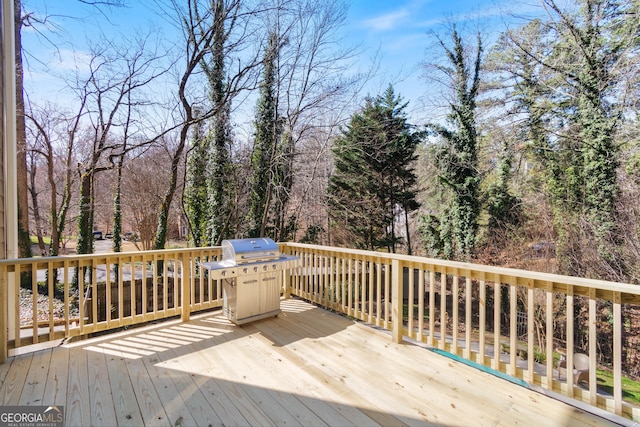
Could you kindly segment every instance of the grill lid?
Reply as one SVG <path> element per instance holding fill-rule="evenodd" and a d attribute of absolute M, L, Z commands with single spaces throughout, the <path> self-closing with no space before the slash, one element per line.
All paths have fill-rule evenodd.
<path fill-rule="evenodd" d="M 269 261 L 278 259 L 280 255 L 279 249 L 276 243 L 271 238 L 253 238 L 249 239 L 243 239 L 223 240 L 221 244 L 222 248 L 222 261 L 228 265 L 234 263 L 238 265 L 252 262 Z"/>

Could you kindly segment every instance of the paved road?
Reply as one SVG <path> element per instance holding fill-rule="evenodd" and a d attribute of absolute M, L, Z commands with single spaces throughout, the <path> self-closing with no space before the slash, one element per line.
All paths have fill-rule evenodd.
<path fill-rule="evenodd" d="M 112 252 L 113 250 L 113 240 L 109 239 L 105 239 L 101 240 L 94 240 L 94 253 L 103 253 Z"/>
<path fill-rule="evenodd" d="M 107 253 L 113 251 L 113 241 L 110 239 L 94 240 L 94 253 Z M 95 270 L 97 275 L 97 282 L 106 281 L 106 265 L 98 265 Z M 38 281 L 46 281 L 46 270 L 38 270 Z M 127 268 L 122 271 L 124 281 L 130 280 L 131 276 L 130 269 Z M 135 271 L 135 279 L 141 279 L 143 275 L 142 269 L 138 266 Z M 115 271 L 112 265 L 111 272 L 112 281 L 115 276 Z M 149 278 L 153 274 L 148 269 L 146 273 Z M 60 269 L 58 273 L 58 277 L 62 277 L 62 269 Z M 75 269 L 70 269 L 70 278 L 73 273 Z M 172 271 L 168 274 L 171 275 Z"/>

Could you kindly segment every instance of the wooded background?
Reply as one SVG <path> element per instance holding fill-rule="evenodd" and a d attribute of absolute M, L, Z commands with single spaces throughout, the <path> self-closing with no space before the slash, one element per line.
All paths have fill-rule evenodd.
<path fill-rule="evenodd" d="M 165 248 L 173 238 L 195 246 L 215 245 L 225 238 L 265 235 L 280 241 L 288 240 L 426 255 L 633 283 L 640 282 L 640 156 L 638 110 L 640 105 L 639 0 L 566 2 L 541 0 L 536 19 L 519 18 L 494 41 L 479 32 L 453 23 L 438 33 L 425 34 L 425 52 L 416 52 L 415 62 L 424 70 L 426 106 L 418 118 L 408 115 L 406 102 L 390 80 L 387 90 L 377 94 L 366 93 L 366 84 L 377 72 L 356 67 L 359 51 L 340 38 L 349 5 L 341 1 L 156 0 L 152 7 L 179 36 L 167 41 L 161 28 L 134 31 L 118 40 L 96 33 L 90 54 L 63 76 L 68 99 L 62 106 L 25 91 L 23 67 L 39 66 L 21 40 L 21 31 L 53 31 L 49 17 L 30 12 L 28 0 L 16 0 L 19 175 L 21 256 L 33 256 L 29 235 L 38 235 L 40 253 L 56 255 L 64 242 L 74 240 L 79 254 L 93 251 L 93 230 L 113 234 L 113 251 L 122 251 L 122 238 L 137 239 L 141 249 Z M 108 20 L 110 8 L 126 7 L 126 0 L 106 2 L 74 0 Z"/>

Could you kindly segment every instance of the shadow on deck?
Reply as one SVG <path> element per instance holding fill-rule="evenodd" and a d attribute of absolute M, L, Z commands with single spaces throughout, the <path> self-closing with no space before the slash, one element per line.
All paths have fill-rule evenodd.
<path fill-rule="evenodd" d="M 414 345 L 393 343 L 387 334 L 293 298 L 282 302 L 282 312 L 278 317 L 238 326 L 225 319 L 220 311 L 194 316 L 190 322 L 170 321 L 10 358 L 0 369 L 0 405 L 64 405 L 66 425 L 164 425 L 168 426 L 239 425 L 339 426 L 436 425 L 442 426 L 473 425 L 616 425 L 613 418 L 606 419 Z"/>

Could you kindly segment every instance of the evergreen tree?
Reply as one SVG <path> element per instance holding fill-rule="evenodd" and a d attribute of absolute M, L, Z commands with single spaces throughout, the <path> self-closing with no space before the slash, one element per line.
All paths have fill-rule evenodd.
<path fill-rule="evenodd" d="M 190 236 L 194 246 L 219 245 L 224 238 L 230 237 L 230 213 L 233 209 L 233 199 L 230 195 L 231 162 L 228 150 L 229 138 L 229 120 L 230 100 L 227 95 L 227 88 L 225 82 L 225 44 L 229 36 L 225 29 L 225 21 L 227 13 L 223 0 L 216 0 L 211 3 L 212 20 L 211 57 L 204 56 L 199 63 L 203 70 L 207 79 L 212 110 L 216 112 L 207 120 L 199 121 L 191 137 L 192 149 L 188 154 L 184 201 L 185 210 L 190 226 Z M 194 115 L 197 121 L 201 115 L 199 109 L 194 108 Z"/>
<path fill-rule="evenodd" d="M 206 227 L 208 223 L 210 215 L 210 211 L 208 203 L 209 199 L 207 188 L 207 177 L 209 165 L 208 157 L 210 140 L 205 131 L 205 126 L 203 122 L 200 122 L 195 125 L 191 138 L 191 143 L 192 147 L 188 154 L 185 182 L 184 199 L 184 206 L 189 225 L 189 234 L 191 242 L 195 247 L 206 246 L 208 242 L 206 234 Z M 197 118 L 199 113 L 195 113 Z"/>
<path fill-rule="evenodd" d="M 230 158 L 228 146 L 230 142 L 229 129 L 229 106 L 221 108 L 220 112 L 213 118 L 213 126 L 208 156 L 210 166 L 208 170 L 208 205 L 210 209 L 209 221 L 207 231 L 208 243 L 212 245 L 220 245 L 221 241 L 234 235 L 234 231 L 231 227 L 231 213 L 234 208 L 234 198 L 232 194 L 232 184 L 231 180 L 233 169 Z"/>
<path fill-rule="evenodd" d="M 620 47 L 615 37 L 610 37 L 606 33 L 615 29 L 621 24 L 618 19 L 618 4 L 610 5 L 603 1 L 585 1 L 582 7 L 582 26 L 578 27 L 574 22 L 566 21 L 569 46 L 579 48 L 584 54 L 579 55 L 578 68 L 569 72 L 575 76 L 574 80 L 578 95 L 577 102 L 577 123 L 580 129 L 579 136 L 582 141 L 582 180 L 584 184 L 584 213 L 597 246 L 598 254 L 616 270 L 624 269 L 618 264 L 616 237 L 617 233 L 615 229 L 618 216 L 616 209 L 616 201 L 619 194 L 619 186 L 617 180 L 617 169 L 619 162 L 619 149 L 614 137 L 618 123 L 616 109 L 612 108 L 608 99 L 615 87 L 611 74 L 611 61 L 617 61 L 620 57 Z"/>
<path fill-rule="evenodd" d="M 618 173 L 620 144 L 615 140 L 621 117 L 618 96 L 624 93 L 620 86 L 626 69 L 626 58 L 637 45 L 637 20 L 628 19 L 635 5 L 628 2 L 583 0 L 577 8 L 563 9 L 553 0 L 544 0 L 551 17 L 546 21 L 535 21 L 515 32 L 507 33 L 516 56 L 521 57 L 520 66 L 511 70 L 517 83 L 514 93 L 528 118 L 530 142 L 538 161 L 543 165 L 545 189 L 554 214 L 554 224 L 557 234 L 556 248 L 560 273 L 605 278 L 609 275 L 614 279 L 625 275 L 626 266 L 620 253 L 619 213 L 616 206 L 619 194 Z"/>
<path fill-rule="evenodd" d="M 442 255 L 447 258 L 469 259 L 476 244 L 481 203 L 480 198 L 480 178 L 478 170 L 478 140 L 476 120 L 476 103 L 480 81 L 480 72 L 482 49 L 481 39 L 478 34 L 476 56 L 470 64 L 466 56 L 462 39 L 454 27 L 452 34 L 453 47 L 449 48 L 441 41 L 441 45 L 445 51 L 452 68 L 441 67 L 454 82 L 455 99 L 451 104 L 451 110 L 448 120 L 453 130 L 438 124 L 427 125 L 432 134 L 440 138 L 441 143 L 433 148 L 439 174 L 438 179 L 450 195 L 448 206 L 444 207 L 437 218 L 425 219 L 423 229 L 424 239 L 432 245 L 426 249 L 433 255 Z"/>
<path fill-rule="evenodd" d="M 270 33 L 268 45 L 265 51 L 263 62 L 264 69 L 260 90 L 255 124 L 256 128 L 254 146 L 251 164 L 253 170 L 249 198 L 248 229 L 247 233 L 249 237 L 255 237 L 264 236 L 268 220 L 269 208 L 272 202 L 273 190 L 273 171 L 276 154 L 276 148 L 282 133 L 282 127 L 279 119 L 276 102 L 276 79 L 277 71 L 276 66 L 279 49 L 279 41 L 276 33 Z"/>
<path fill-rule="evenodd" d="M 330 179 L 328 190 L 330 215 L 334 229 L 343 233 L 343 240 L 356 248 L 373 249 L 384 248 L 393 253 L 403 238 L 397 234 L 397 224 L 402 213 L 406 222 L 409 213 L 417 209 L 416 194 L 416 176 L 412 165 L 416 159 L 415 150 L 421 139 L 421 135 L 412 131 L 412 127 L 408 123 L 405 111 L 406 105 L 395 93 L 390 85 L 384 95 L 374 99 L 368 98 L 361 112 L 353 116 L 342 136 L 337 139 L 333 148 L 335 170 Z M 410 245 L 408 240 L 407 245 L 410 252 Z"/>
<path fill-rule="evenodd" d="M 575 121 L 571 118 L 574 112 L 573 103 L 567 101 L 559 88 L 564 86 L 563 78 L 551 67 L 547 67 L 538 58 L 545 58 L 552 52 L 557 41 L 549 27 L 542 20 L 534 20 L 519 28 L 505 33 L 494 47 L 489 60 L 489 67 L 494 73 L 494 84 L 503 100 L 505 95 L 508 102 L 500 102 L 497 108 L 503 108 L 504 104 L 511 106 L 503 115 L 516 121 L 506 119 L 501 123 L 511 125 L 525 149 L 524 155 L 528 157 L 534 167 L 529 171 L 527 179 L 533 184 L 532 191 L 543 191 L 552 210 L 555 235 L 548 238 L 555 239 L 555 246 L 561 271 L 571 274 L 578 274 L 580 265 L 574 261 L 580 258 L 581 248 L 576 227 L 582 202 L 581 159 L 574 154 L 580 150 L 574 139 L 557 137 L 566 133 Z"/>
<path fill-rule="evenodd" d="M 503 231 L 511 229 L 519 224 L 521 218 L 520 199 L 511 193 L 509 186 L 513 169 L 513 153 L 507 142 L 499 155 L 497 161 L 497 173 L 496 180 L 489 187 L 487 191 L 487 202 L 486 206 L 488 215 L 487 231 L 489 236 L 497 236 Z"/>
<path fill-rule="evenodd" d="M 211 94 L 211 100 L 217 114 L 212 117 L 212 122 L 209 149 L 207 156 L 209 165 L 207 174 L 208 204 L 210 211 L 209 220 L 207 226 L 207 243 L 215 245 L 219 245 L 224 238 L 232 237 L 233 233 L 230 229 L 230 218 L 234 203 L 231 194 L 231 183 L 232 169 L 228 147 L 230 138 L 229 131 L 229 121 L 230 101 L 226 97 L 227 88 L 225 82 L 225 42 L 228 36 L 225 31 L 224 19 L 225 15 L 223 0 L 217 0 L 215 4 L 214 21 L 214 39 L 212 57 L 212 63 L 208 64 L 203 61 L 203 67 L 208 78 Z"/>
<path fill-rule="evenodd" d="M 295 231 L 295 217 L 287 218 L 287 208 L 293 184 L 293 163 L 295 152 L 294 141 L 290 133 L 281 131 L 282 135 L 276 148 L 276 159 L 274 167 L 274 234 L 278 241 L 285 241 L 290 240 Z"/>

